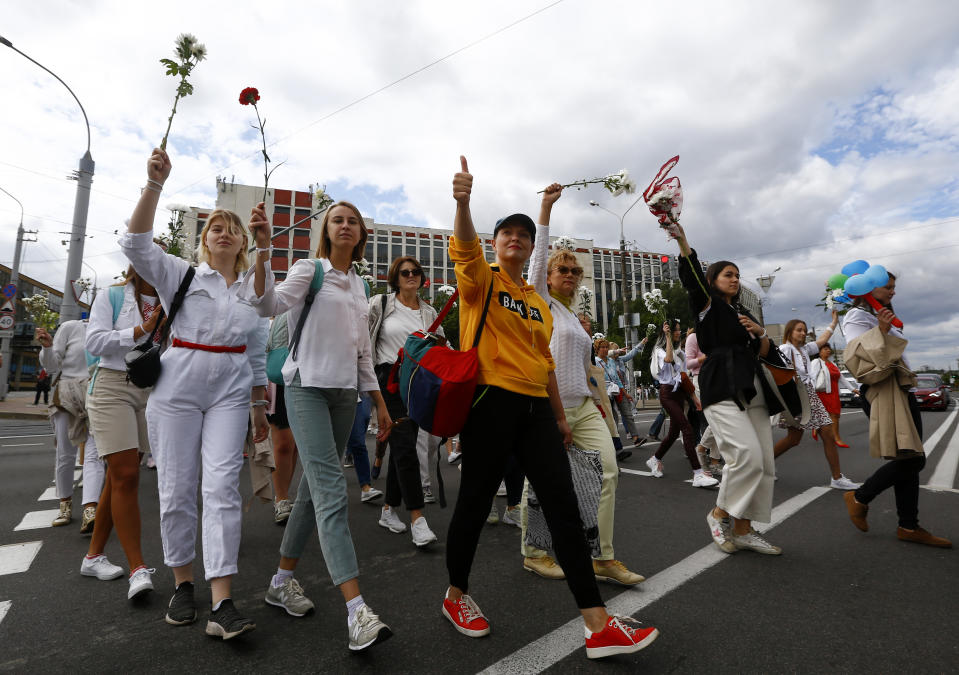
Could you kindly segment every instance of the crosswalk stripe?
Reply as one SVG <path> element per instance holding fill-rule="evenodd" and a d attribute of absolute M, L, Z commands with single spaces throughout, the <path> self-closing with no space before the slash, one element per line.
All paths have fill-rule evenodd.
<path fill-rule="evenodd" d="M 951 436 L 937 464 L 935 469 L 926 486 L 931 489 L 950 489 L 954 484 L 959 463 L 959 433 L 954 432 Z M 948 421 L 943 423 L 942 427 L 947 427 Z"/>
<path fill-rule="evenodd" d="M 937 427 L 936 431 L 923 442 L 924 449 L 927 459 L 933 454 L 941 440 L 948 430 L 959 412 L 959 406 L 955 406 L 947 418 Z"/>
<path fill-rule="evenodd" d="M 642 585 L 642 594 L 633 589 L 625 591 L 607 602 L 607 610 L 611 615 L 632 616 L 714 565 L 728 559 L 729 555 L 722 552 L 711 543 L 695 553 L 648 579 Z M 582 647 L 584 638 L 583 620 L 576 618 L 481 671 L 485 674 L 497 674 L 538 673 L 554 665 L 559 661 Z M 766 531 L 779 524 L 824 494 L 830 492 L 830 488 L 813 487 L 773 508 L 772 522 L 762 527 L 757 522 L 754 527 L 759 531 Z M 701 533 L 706 534 L 705 519 Z"/>
<path fill-rule="evenodd" d="M 42 541 L 30 542 L 0 546 L 0 575 L 4 575 L 24 572 L 28 570 L 42 545 Z"/>
<path fill-rule="evenodd" d="M 37 501 L 49 501 L 58 499 L 55 486 L 50 486 L 40 496 Z"/>
<path fill-rule="evenodd" d="M 52 527 L 52 521 L 59 515 L 59 509 L 36 511 L 26 513 L 20 523 L 13 530 L 17 531 Z"/>
<path fill-rule="evenodd" d="M 0 601 L 0 622 L 1 624 L 12 605 L 12 601 Z"/>

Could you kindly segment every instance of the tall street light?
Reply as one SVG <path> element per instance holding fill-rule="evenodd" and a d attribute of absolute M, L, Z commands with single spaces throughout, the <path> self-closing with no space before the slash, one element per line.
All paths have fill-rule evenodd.
<path fill-rule="evenodd" d="M 85 237 L 85 231 L 89 205 L 90 193 L 95 164 L 90 151 L 90 142 L 91 138 L 89 122 L 84 108 L 71 88 L 58 76 L 49 69 L 13 46 L 11 42 L 0 35 L 0 43 L 10 48 L 51 75 L 67 89 L 76 101 L 84 117 L 87 134 L 87 148 L 79 163 L 79 168 L 70 179 L 77 180 L 77 190 L 75 200 L 73 220 L 64 289 L 60 312 L 60 322 L 78 319 L 80 314 L 73 287 L 73 282 L 80 277 Z"/>
<path fill-rule="evenodd" d="M 592 206 L 597 207 L 611 214 L 619 220 L 620 226 L 620 242 L 621 284 L 621 294 L 623 302 L 624 330 L 626 346 L 624 347 L 629 348 L 629 341 L 630 331 L 628 306 L 629 298 L 626 269 L 626 245 L 624 229 L 624 219 L 631 209 L 642 199 L 642 194 L 624 211 L 622 215 L 616 213 L 593 200 L 588 203 Z"/>
<path fill-rule="evenodd" d="M 22 203 L 5 189 L 0 188 L 2 192 L 18 203 L 21 211 L 20 223 L 18 227 L 14 258 L 11 270 L 10 284 L 16 287 L 18 283 L 21 257 L 24 238 L 23 218 L 24 212 Z M 8 392 L 8 380 L 9 376 L 12 338 L 4 336 L 0 342 L 0 364 L 3 374 L 0 378 L 0 400 L 4 400 Z"/>

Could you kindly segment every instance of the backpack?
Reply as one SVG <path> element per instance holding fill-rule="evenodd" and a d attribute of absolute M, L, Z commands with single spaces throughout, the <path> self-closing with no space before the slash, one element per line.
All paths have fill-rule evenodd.
<path fill-rule="evenodd" d="M 112 317 L 114 327 L 115 325 L 123 306 L 125 289 L 125 285 L 120 286 L 110 286 L 108 290 L 109 298 L 113 312 Z M 100 357 L 91 354 L 85 350 L 86 363 L 88 368 L 94 368 L 93 372 L 90 378 L 87 393 L 92 393 L 93 388 L 99 369 Z"/>
<path fill-rule="evenodd" d="M 314 274 L 308 292 L 304 299 L 304 306 L 292 335 L 289 334 L 289 327 L 286 313 L 275 318 L 272 325 L 268 347 L 266 371 L 269 381 L 280 385 L 284 384 L 282 369 L 290 353 L 296 361 L 299 341 L 304 324 L 316 295 L 322 287 L 325 275 L 322 263 L 319 259 L 314 259 Z M 364 278 L 364 289 L 368 299 L 371 291 L 369 284 Z M 284 332 L 288 337 L 282 337 Z"/>

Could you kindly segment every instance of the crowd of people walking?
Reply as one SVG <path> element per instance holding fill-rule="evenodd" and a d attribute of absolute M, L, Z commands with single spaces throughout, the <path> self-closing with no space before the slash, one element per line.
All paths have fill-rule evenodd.
<path fill-rule="evenodd" d="M 130 262 L 124 281 L 96 297 L 89 320 L 65 322 L 51 335 L 38 328 L 42 365 L 53 383 L 52 423 L 56 439 L 57 527 L 72 522 L 73 472 L 80 451 L 83 474 L 81 532 L 92 535 L 80 572 L 106 581 L 128 575 L 128 600 L 154 591 L 153 574 L 142 553 L 138 485 L 141 459 L 152 452 L 157 471 L 163 561 L 176 580 L 163 617 L 173 627 L 196 622 L 195 541 L 200 526 L 204 580 L 211 586 L 205 634 L 230 640 L 257 627 L 234 599 L 232 580 L 238 571 L 242 513 L 240 477 L 245 451 L 269 440 L 273 455 L 264 462 L 278 535 L 278 563 L 266 586 L 264 601 L 300 618 L 316 607 L 295 576 L 315 531 L 331 582 L 343 594 L 349 650 L 363 651 L 391 637 L 392 630 L 360 593 L 358 554 L 349 528 L 346 467 L 354 466 L 362 502 L 383 501 L 376 524 L 390 533 L 409 533 L 416 549 L 428 547 L 442 539 L 427 523 L 426 505 L 446 498 L 436 453 L 445 440 L 418 426 L 395 383 L 398 355 L 412 333 L 429 331 L 438 313 L 421 293 L 427 277 L 415 256 L 397 257 L 388 269 L 388 292 L 375 295 L 357 271 L 369 235 L 361 212 L 350 202 L 336 202 L 323 213 L 315 257 L 297 261 L 279 283 L 270 268 L 272 229 L 264 203 L 256 205 L 247 224 L 227 209 L 212 212 L 199 235 L 198 265 L 170 254 L 154 239 L 153 224 L 160 194 L 173 166 L 167 153 L 157 148 L 148 160 L 146 182 L 119 246 Z M 478 375 L 466 422 L 447 450 L 447 463 L 459 465 L 459 485 L 445 541 L 448 584 L 436 608 L 458 632 L 473 639 L 491 634 L 491 626 L 478 601 L 493 592 L 469 583 L 485 523 L 502 521 L 520 528 L 522 568 L 543 578 L 565 581 L 583 621 L 588 658 L 640 651 L 658 638 L 658 629 L 606 611 L 597 581 L 635 586 L 645 579 L 615 556 L 614 527 L 620 464 L 660 433 L 660 419 L 643 434 L 633 413 L 651 394 L 636 385 L 627 367 L 638 358 L 654 382 L 668 431 L 645 463 L 652 478 L 664 476 L 664 456 L 681 439 L 694 488 L 715 490 L 715 505 L 705 516 L 710 539 L 724 552 L 783 553 L 752 526 L 771 521 L 777 457 L 799 443 L 806 429 L 823 442 L 832 487 L 841 490 L 854 527 L 866 532 L 869 504 L 888 487 L 894 488 L 901 540 L 942 547 L 952 544 L 918 526 L 918 474 L 924 465 L 919 416 L 901 330 L 892 326 L 896 277 L 874 292 L 881 310 L 859 301 L 845 316 L 846 363 L 859 383 L 870 425 L 870 451 L 888 461 L 862 484 L 849 480 L 840 469 L 838 386 L 853 387 L 830 360 L 837 319 L 812 342 L 803 320 L 789 321 L 780 346 L 740 303 L 739 267 L 723 259 L 704 269 L 680 224 L 666 228 L 680 248 L 679 273 L 695 321 L 689 327 L 672 318 L 627 350 L 591 336 L 591 320 L 574 305 L 585 272 L 572 251 L 550 247 L 550 219 L 564 188 L 556 183 L 544 189 L 537 222 L 521 212 L 505 216 L 493 226 L 494 262 L 488 262 L 471 216 L 473 178 L 464 157 L 451 183 L 456 215 L 449 250 L 457 281 L 461 349 L 475 349 Z M 159 354 L 149 387 L 130 379 L 131 355 Z M 128 568 L 110 562 L 103 551 L 114 528 Z M 365 439 L 372 418 L 378 449 L 372 466 Z M 493 499 L 505 491 L 510 505 L 500 518 Z M 385 492 L 373 487 L 385 462 Z M 786 433 L 774 444 L 774 426 Z"/>

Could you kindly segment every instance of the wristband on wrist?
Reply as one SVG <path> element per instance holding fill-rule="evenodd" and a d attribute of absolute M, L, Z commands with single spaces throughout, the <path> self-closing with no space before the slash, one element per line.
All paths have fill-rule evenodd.
<path fill-rule="evenodd" d="M 265 248 L 261 248 L 257 247 L 256 250 L 257 254 L 264 253 L 269 253 L 273 250 L 273 246 L 271 245 Z"/>
<path fill-rule="evenodd" d="M 152 184 L 154 185 L 162 190 L 164 184 L 149 178 L 148 177 L 147 182 Z"/>
<path fill-rule="evenodd" d="M 141 194 L 142 194 L 144 190 L 149 190 L 154 192 L 158 194 L 162 193 L 162 190 L 157 188 L 150 185 L 147 185 L 143 188 L 141 188 Z"/>
<path fill-rule="evenodd" d="M 265 407 L 268 405 L 268 401 L 264 399 L 260 399 L 262 400 L 252 401 L 251 403 L 251 407 L 254 408 L 261 407 Z"/>

